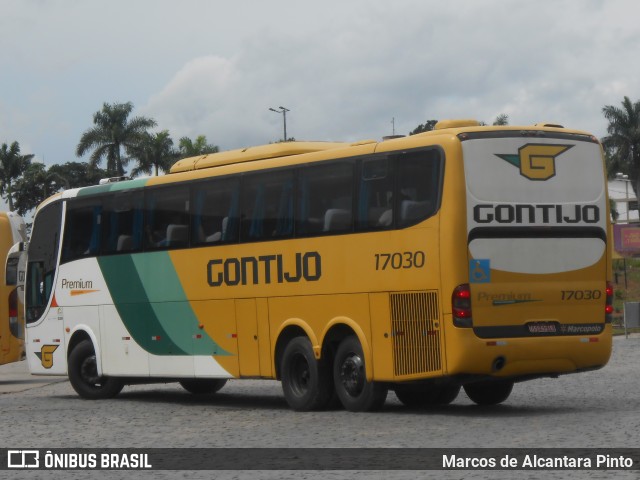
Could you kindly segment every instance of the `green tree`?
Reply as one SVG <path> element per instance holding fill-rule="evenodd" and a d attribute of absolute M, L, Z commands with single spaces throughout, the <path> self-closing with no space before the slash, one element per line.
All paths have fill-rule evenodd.
<path fill-rule="evenodd" d="M 131 102 L 122 104 L 117 103 L 113 104 L 104 103 L 101 111 L 96 112 L 93 117 L 94 126 L 83 133 L 76 150 L 77 156 L 81 157 L 90 150 L 93 150 L 90 157 L 90 166 L 95 167 L 99 166 L 102 161 L 106 159 L 106 169 L 110 176 L 116 175 L 121 176 L 125 174 L 124 168 L 128 163 L 128 158 L 122 156 L 122 149 L 131 149 L 136 147 L 142 139 L 148 128 L 156 126 L 156 122 L 152 119 L 140 116 L 139 117 L 129 118 L 134 106 Z"/>
<path fill-rule="evenodd" d="M 56 183 L 58 190 L 62 189 L 79 188 L 99 184 L 99 180 L 109 177 L 109 172 L 104 169 L 93 167 L 89 164 L 85 162 L 68 162 L 64 164 L 55 164 L 50 166 L 47 173 Z"/>
<path fill-rule="evenodd" d="M 153 171 L 157 177 L 160 170 L 167 172 L 178 157 L 178 153 L 173 147 L 173 142 L 167 130 L 162 131 L 154 134 L 145 134 L 141 143 L 129 150 L 131 157 L 137 161 L 138 166 L 132 170 L 132 175 L 137 176 L 141 174 L 149 174 Z"/>
<path fill-rule="evenodd" d="M 606 154 L 608 171 L 609 175 L 620 171 L 628 174 L 637 196 L 640 188 L 640 101 L 632 102 L 626 95 L 622 102 L 622 108 L 614 106 L 604 106 L 602 110 L 605 117 L 608 122 L 607 131 L 608 135 L 601 140 Z"/>
<path fill-rule="evenodd" d="M 617 210 L 617 202 L 613 199 L 609 199 L 610 212 L 613 223 L 616 223 L 619 217 L 619 214 Z"/>
<path fill-rule="evenodd" d="M 20 178 L 31 163 L 34 155 L 30 154 L 26 155 L 21 155 L 19 142 L 15 141 L 9 146 L 4 142 L 0 148 L 0 196 L 8 202 L 9 210 L 14 211 L 14 183 Z"/>
<path fill-rule="evenodd" d="M 509 116 L 503 113 L 498 115 L 493 123 L 494 126 L 505 126 L 509 125 Z"/>
<path fill-rule="evenodd" d="M 430 131 L 434 130 L 436 124 L 437 124 L 438 120 L 428 120 L 426 123 L 418 125 L 414 130 L 409 133 L 409 135 L 413 135 Z"/>
<path fill-rule="evenodd" d="M 52 194 L 59 190 L 53 179 L 47 176 L 47 167 L 41 163 L 31 163 L 16 182 L 15 187 L 15 205 L 17 213 L 23 216 L 35 208 L 42 202 Z"/>
<path fill-rule="evenodd" d="M 48 168 L 42 163 L 31 163 L 20 178 L 15 183 L 15 202 L 16 210 L 20 215 L 24 215 L 35 208 L 43 201 L 55 193 L 65 189 L 76 188 L 98 184 L 100 179 L 108 177 L 107 170 L 92 168 L 88 163 L 80 162 L 68 162 L 62 165 L 53 165 Z"/>
<path fill-rule="evenodd" d="M 217 153 L 219 150 L 218 146 L 207 144 L 207 140 L 205 135 L 200 135 L 193 141 L 187 136 L 180 138 L 179 143 L 179 157 L 180 159 L 213 153 Z"/>

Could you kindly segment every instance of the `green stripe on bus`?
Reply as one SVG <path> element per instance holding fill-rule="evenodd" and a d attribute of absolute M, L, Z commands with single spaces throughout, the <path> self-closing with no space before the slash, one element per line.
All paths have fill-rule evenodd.
<path fill-rule="evenodd" d="M 187 299 L 168 252 L 155 252 L 146 254 L 128 255 L 119 255 L 99 258 L 98 262 L 102 271 L 115 305 L 127 329 L 135 340 L 148 352 L 157 355 L 230 355 L 202 330 L 198 328 L 199 322 Z M 193 337 L 199 335 L 198 340 Z"/>
<path fill-rule="evenodd" d="M 194 355 L 230 355 L 202 330 L 198 328 L 200 323 L 187 298 L 170 256 L 167 252 L 155 252 L 133 256 L 133 260 L 139 275 L 143 280 L 142 284 L 156 316 L 166 333 L 180 348 Z M 193 339 L 195 335 L 201 336 L 197 340 Z"/>
<path fill-rule="evenodd" d="M 137 343 L 147 352 L 157 355 L 186 355 L 187 351 L 180 349 L 165 332 L 150 303 L 131 255 L 114 255 L 116 256 L 99 257 L 98 262 L 117 310 L 128 331 Z"/>
<path fill-rule="evenodd" d="M 145 186 L 149 179 L 150 178 L 142 178 L 133 180 L 109 183 L 101 185 L 98 185 L 82 188 L 77 192 L 77 196 L 80 197 L 94 195 L 123 190 L 138 188 Z"/>

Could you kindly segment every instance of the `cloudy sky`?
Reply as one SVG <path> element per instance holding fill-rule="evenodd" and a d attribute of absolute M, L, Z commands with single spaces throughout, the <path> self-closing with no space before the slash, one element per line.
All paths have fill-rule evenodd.
<path fill-rule="evenodd" d="M 287 116 L 288 135 L 300 140 L 341 140 L 376 139 L 394 132 L 405 134 L 428 119 L 472 118 L 491 123 L 499 113 L 508 114 L 511 125 L 549 121 L 603 136 L 607 126 L 601 112 L 603 105 L 619 105 L 625 95 L 640 100 L 640 3 L 636 0 L 449 0 L 251 0 L 0 0 L 0 143 L 19 141 L 23 151 L 48 164 L 76 161 L 75 150 L 82 133 L 92 126 L 92 116 L 105 103 L 132 101 L 135 115 L 152 116 L 158 123 L 158 130 L 168 129 L 174 139 L 204 135 L 223 150 L 271 142 L 282 138 L 282 116 L 268 110 L 282 105 L 290 110 Z"/>

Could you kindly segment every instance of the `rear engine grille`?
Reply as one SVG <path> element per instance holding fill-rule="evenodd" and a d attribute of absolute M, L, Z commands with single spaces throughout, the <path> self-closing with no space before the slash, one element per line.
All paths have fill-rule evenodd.
<path fill-rule="evenodd" d="M 394 376 L 404 376 L 437 371 L 441 370 L 440 336 L 438 298 L 436 291 L 427 291 L 425 292 L 395 293 L 390 294 L 391 328 L 393 344 L 394 368 Z"/>

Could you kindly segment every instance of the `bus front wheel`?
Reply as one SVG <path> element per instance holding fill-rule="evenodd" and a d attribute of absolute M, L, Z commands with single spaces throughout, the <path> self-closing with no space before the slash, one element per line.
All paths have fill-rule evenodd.
<path fill-rule="evenodd" d="M 501 381 L 483 381 L 464 385 L 465 394 L 475 403 L 479 405 L 495 405 L 503 402 L 510 396 L 514 383 L 513 381 L 499 380 Z"/>
<path fill-rule="evenodd" d="M 286 400 L 290 407 L 298 411 L 320 410 L 326 407 L 332 398 L 333 390 L 330 372 L 326 365 L 324 360 L 316 360 L 310 340 L 306 337 L 299 336 L 292 339 L 287 345 L 282 356 L 281 365 L 281 377 L 283 392 Z"/>
<path fill-rule="evenodd" d="M 123 386 L 122 381 L 116 378 L 102 376 L 98 375 L 96 356 L 94 348 L 92 344 L 89 340 L 83 340 L 71 351 L 68 361 L 68 374 L 70 382 L 75 391 L 83 398 L 95 400 L 115 397 L 122 390 Z"/>
<path fill-rule="evenodd" d="M 380 383 L 366 381 L 366 367 L 362 347 L 357 337 L 353 336 L 344 337 L 337 350 L 334 362 L 334 383 L 337 395 L 346 410 L 355 412 L 362 411 L 370 411 L 380 409 L 386 400 L 388 389 Z"/>

